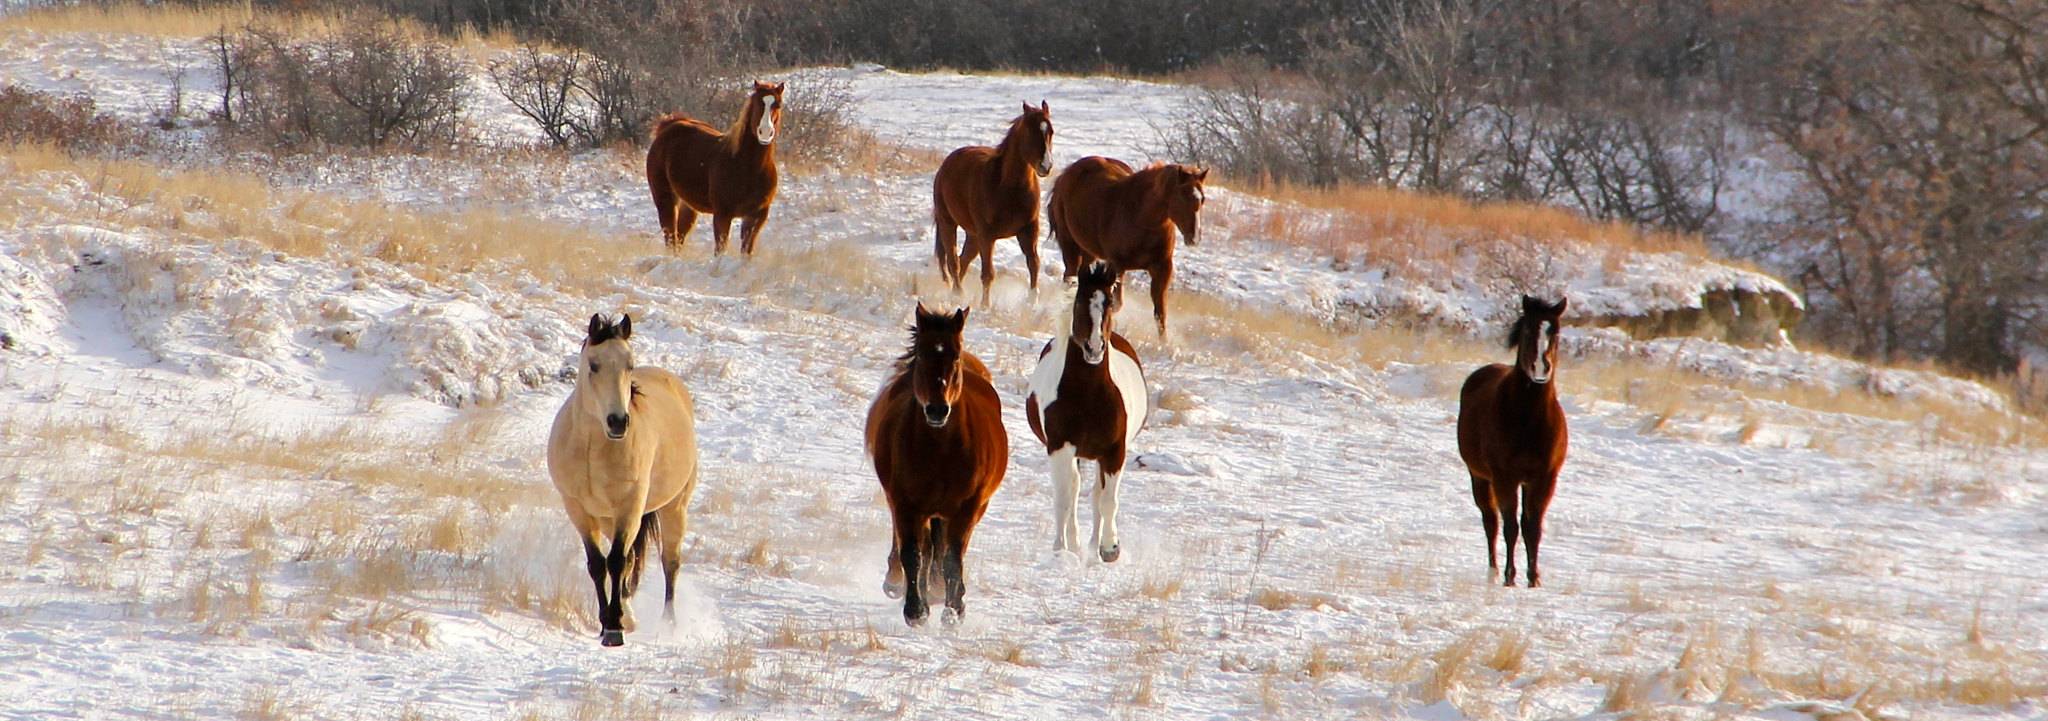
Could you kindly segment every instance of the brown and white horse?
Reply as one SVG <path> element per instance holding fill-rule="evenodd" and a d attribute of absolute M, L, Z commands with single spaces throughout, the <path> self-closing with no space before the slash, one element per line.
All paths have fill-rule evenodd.
<path fill-rule="evenodd" d="M 1048 213 L 1052 234 L 1063 256 L 1066 278 L 1073 278 L 1084 265 L 1100 258 L 1122 271 L 1143 270 L 1149 275 L 1155 320 L 1162 339 L 1166 333 L 1166 294 L 1172 278 L 1175 251 L 1174 230 L 1191 246 L 1197 243 L 1199 212 L 1206 199 L 1204 185 L 1208 170 L 1175 164 L 1155 164 L 1134 172 L 1124 161 L 1091 155 L 1068 166 L 1054 182 Z"/>
<path fill-rule="evenodd" d="M 664 617 L 673 622 L 673 603 L 689 501 L 699 479 L 692 398 L 679 378 L 662 369 L 636 366 L 628 342 L 633 332 L 629 315 L 615 323 L 593 314 L 580 355 L 577 384 L 555 417 L 547 449 L 547 466 L 569 518 L 581 537 L 589 574 L 597 592 L 602 646 L 619 646 L 634 623 L 627 603 L 637 590 L 649 535 L 658 537 L 665 580 Z M 607 536 L 611 541 L 608 555 L 600 546 Z"/>
<path fill-rule="evenodd" d="M 982 304 L 986 307 L 994 274 L 991 264 L 996 239 L 1016 236 L 1025 259 L 1033 292 L 1038 287 L 1039 179 L 1051 172 L 1051 146 L 1054 133 L 1048 105 L 1043 101 L 1035 108 L 1026 103 L 998 146 L 968 146 L 954 150 L 942 163 L 933 181 L 933 217 L 935 228 L 935 254 L 943 278 L 950 281 L 955 292 L 960 290 L 967 269 L 977 255 L 981 256 Z M 957 244 L 957 229 L 967 232 L 964 246 Z"/>
<path fill-rule="evenodd" d="M 724 132 L 678 112 L 659 118 L 653 131 L 646 164 L 647 177 L 665 242 L 671 250 L 680 248 L 700 213 L 712 214 L 715 253 L 722 254 L 727 247 L 731 221 L 741 219 L 742 253 L 751 256 L 776 194 L 778 177 L 774 156 L 774 143 L 782 117 L 784 83 L 755 82 L 736 122 Z"/>
<path fill-rule="evenodd" d="M 1488 546 L 1489 569 L 1497 568 L 1494 543 L 1497 531 L 1505 530 L 1505 586 L 1515 586 L 1514 549 L 1518 533 L 1526 544 L 1528 586 L 1540 586 L 1538 559 L 1544 518 L 1568 449 L 1567 422 L 1557 398 L 1555 378 L 1559 324 L 1568 302 L 1563 298 L 1554 304 L 1524 295 L 1521 314 L 1510 331 L 1507 344 L 1518 352 L 1515 365 L 1491 364 L 1472 373 L 1462 387 L 1457 432 L 1459 451 L 1471 477 L 1473 498 L 1480 511 Z"/>
<path fill-rule="evenodd" d="M 986 366 L 961 346 L 968 311 L 963 308 L 949 315 L 930 311 L 918 305 L 911 345 L 871 406 L 866 421 L 866 445 L 892 513 L 894 536 L 884 588 L 886 595 L 904 598 L 904 616 L 909 626 L 922 626 L 928 615 L 929 585 L 935 577 L 943 581 L 948 611 L 941 620 L 951 626 L 964 617 L 964 554 L 974 529 L 1004 477 L 1008 460 L 1008 443 L 999 399 Z M 930 573 L 932 563 L 939 565 L 939 574 Z"/>
<path fill-rule="evenodd" d="M 1148 416 L 1150 401 L 1143 370 L 1130 343 L 1113 330 L 1113 315 L 1121 306 L 1121 285 L 1116 271 L 1098 260 L 1080 275 L 1069 323 L 1046 346 L 1030 379 L 1026 408 L 1026 419 L 1048 454 L 1054 483 L 1055 551 L 1079 551 L 1077 509 L 1080 458 L 1097 462 L 1100 484 L 1094 495 L 1096 515 L 1092 542 L 1104 562 L 1115 562 L 1121 554 L 1116 524 L 1120 481 L 1129 448 Z"/>

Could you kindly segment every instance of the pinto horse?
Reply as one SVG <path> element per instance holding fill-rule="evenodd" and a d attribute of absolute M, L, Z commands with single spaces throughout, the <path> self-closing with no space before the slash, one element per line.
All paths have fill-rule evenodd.
<path fill-rule="evenodd" d="M 1553 304 L 1524 295 L 1521 314 L 1513 326 L 1506 344 L 1518 352 L 1515 365 L 1491 364 L 1472 373 L 1462 387 L 1457 432 L 1459 451 L 1471 477 L 1473 498 L 1480 511 L 1488 545 L 1489 570 L 1498 568 L 1494 544 L 1497 531 L 1505 530 L 1505 586 L 1515 586 L 1514 549 L 1518 532 L 1526 544 L 1528 587 L 1540 586 L 1538 559 L 1544 517 L 1569 446 L 1567 425 L 1554 385 L 1559 322 L 1568 302 L 1564 298 Z"/>
<path fill-rule="evenodd" d="M 781 121 L 784 84 L 755 82 L 734 126 L 723 132 L 679 112 L 659 118 L 653 131 L 646 164 L 647 177 L 665 242 L 671 250 L 679 250 L 700 213 L 712 214 L 716 254 L 726 250 L 732 219 L 741 218 L 742 253 L 751 256 L 776 194 L 778 178 L 773 145 Z"/>
<path fill-rule="evenodd" d="M 869 409 L 864 439 L 892 514 L 894 536 L 883 590 L 890 598 L 903 597 L 905 622 L 914 627 L 926 622 L 933 582 L 943 581 L 948 612 L 941 616 L 946 625 L 957 624 L 965 614 L 964 554 L 974 529 L 1004 477 L 1008 460 L 1008 439 L 1001 415 L 1001 403 L 985 365 L 961 346 L 968 311 L 963 308 L 951 314 L 935 313 L 918 305 L 911 345 Z M 931 573 L 930 563 L 940 566 L 937 574 Z"/>
<path fill-rule="evenodd" d="M 933 216 L 935 227 L 935 255 L 943 277 L 959 292 L 968 268 L 977 255 L 981 256 L 982 305 L 987 307 L 994 274 L 991 264 L 996 239 L 1016 236 L 1024 256 L 1033 292 L 1037 289 L 1039 222 L 1039 179 L 1051 172 L 1051 146 L 1054 133 L 1048 105 L 1042 100 L 1037 108 L 1025 103 L 1021 114 L 1013 120 L 1003 140 L 996 147 L 968 146 L 954 150 L 942 163 L 933 181 Z M 956 246 L 958 228 L 966 231 L 965 246 Z"/>
<path fill-rule="evenodd" d="M 1115 562 L 1120 555 L 1116 524 L 1120 480 L 1129 447 L 1147 419 L 1150 397 L 1143 371 L 1131 344 L 1112 329 L 1113 314 L 1121 307 L 1121 284 L 1115 270 L 1097 260 L 1080 275 L 1069 323 L 1045 346 L 1030 380 L 1026 408 L 1026 420 L 1048 453 L 1054 482 L 1055 551 L 1079 551 L 1076 512 L 1079 475 L 1078 458 L 1096 461 L 1100 484 L 1094 495 L 1096 515 L 1092 542 L 1103 562 Z"/>
<path fill-rule="evenodd" d="M 1198 216 L 1205 199 L 1206 170 L 1182 165 L 1155 164 L 1135 172 L 1123 161 L 1091 155 L 1068 166 L 1055 181 L 1048 212 L 1052 233 L 1062 253 L 1066 278 L 1073 278 L 1086 263 L 1104 259 L 1120 271 L 1145 270 L 1150 278 L 1153 313 L 1162 339 L 1166 333 L 1166 292 L 1172 278 L 1175 228 L 1190 246 L 1197 244 Z"/>
<path fill-rule="evenodd" d="M 579 359 L 577 384 L 554 419 L 547 451 L 547 466 L 570 519 L 582 539 L 589 574 L 597 591 L 602 646 L 619 646 L 635 624 L 627 602 L 636 592 L 649 535 L 658 537 L 665 579 L 664 618 L 674 622 L 673 602 L 689 501 L 699 479 L 692 398 L 679 378 L 662 369 L 635 366 L 629 340 L 633 332 L 629 315 L 615 323 L 593 314 Z M 611 539 L 609 555 L 600 548 L 606 535 Z"/>

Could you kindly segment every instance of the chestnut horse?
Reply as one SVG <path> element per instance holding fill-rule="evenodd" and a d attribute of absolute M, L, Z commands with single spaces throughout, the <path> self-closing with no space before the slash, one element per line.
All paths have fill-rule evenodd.
<path fill-rule="evenodd" d="M 977 255 L 981 256 L 982 306 L 987 306 L 994 274 L 991 264 L 996 239 L 1016 236 L 1025 259 L 1032 291 L 1037 289 L 1039 222 L 1039 178 L 1051 173 L 1050 151 L 1054 132 L 1047 103 L 1034 108 L 1026 102 L 998 147 L 970 146 L 954 150 L 942 163 L 933 181 L 933 216 L 935 227 L 935 253 L 943 278 L 950 281 L 955 292 L 960 291 L 967 269 Z M 956 246 L 956 228 L 966 231 L 965 246 Z"/>
<path fill-rule="evenodd" d="M 1567 422 L 1558 400 L 1554 382 L 1560 319 L 1568 302 L 1561 298 L 1555 305 L 1524 295 L 1521 314 L 1511 331 L 1506 345 L 1517 350 L 1515 365 L 1491 364 L 1472 373 L 1462 387 L 1457 429 L 1459 452 L 1470 473 L 1474 501 L 1479 508 L 1488 545 L 1489 570 L 1497 568 L 1494 544 L 1497 531 L 1505 530 L 1505 586 L 1515 586 L 1514 550 L 1518 532 L 1526 544 L 1528 587 L 1540 586 L 1538 559 L 1544 517 L 1568 448 Z"/>
<path fill-rule="evenodd" d="M 1199 213 L 1205 199 L 1206 170 L 1175 164 L 1154 164 L 1135 172 L 1123 161 L 1091 155 L 1068 166 L 1055 181 L 1048 212 L 1052 233 L 1063 257 L 1066 278 L 1073 278 L 1083 265 L 1098 259 L 1107 261 L 1120 272 L 1143 269 L 1149 275 L 1154 315 L 1161 338 L 1166 334 L 1166 293 L 1172 278 L 1176 228 L 1189 245 L 1196 245 Z"/>
<path fill-rule="evenodd" d="M 589 574 L 597 592 L 602 646 L 622 646 L 624 633 L 635 626 L 627 603 L 636 591 L 650 534 L 659 540 L 665 579 L 664 618 L 674 621 L 673 603 L 689 501 L 699 479 L 692 398 L 678 377 L 658 368 L 636 367 L 628 342 L 633 332 L 629 315 L 615 323 L 593 314 L 579 359 L 577 384 L 555 417 L 548 442 L 547 467 L 570 519 L 582 539 Z M 608 556 L 599 546 L 607 535 L 611 542 Z"/>
<path fill-rule="evenodd" d="M 1004 477 L 1008 460 L 1008 445 L 1001 404 L 986 366 L 961 346 L 968 311 L 963 308 L 952 314 L 934 313 L 918 305 L 911 345 L 869 409 L 864 440 L 892 513 L 894 534 L 884 586 L 886 595 L 904 598 L 903 616 L 910 626 L 921 626 L 927 618 L 932 579 L 943 579 L 948 613 L 941 615 L 946 626 L 958 623 L 965 614 L 963 557 L 974 529 Z M 932 574 L 930 564 L 938 564 L 940 573 Z"/>
<path fill-rule="evenodd" d="M 647 177 L 665 242 L 671 250 L 679 250 L 700 213 L 712 214 L 716 254 L 722 254 L 728 245 L 730 222 L 741 218 L 742 253 L 751 255 L 776 193 L 778 177 L 774 157 L 774 141 L 781 121 L 784 84 L 755 82 L 734 126 L 723 132 L 679 112 L 659 118 L 654 128 L 646 165 Z"/>
<path fill-rule="evenodd" d="M 1048 454 L 1054 482 L 1055 551 L 1079 550 L 1076 511 L 1079 477 L 1078 458 L 1096 461 L 1100 483 L 1094 497 L 1096 515 L 1092 543 L 1105 563 L 1120 558 L 1116 521 L 1120 480 L 1130 445 L 1142 427 L 1149 411 L 1149 394 L 1143 370 L 1130 343 L 1112 329 L 1113 314 L 1121 307 L 1121 285 L 1116 272 L 1098 260 L 1080 275 L 1069 323 L 1045 347 L 1030 379 L 1025 411 L 1028 423 Z"/>

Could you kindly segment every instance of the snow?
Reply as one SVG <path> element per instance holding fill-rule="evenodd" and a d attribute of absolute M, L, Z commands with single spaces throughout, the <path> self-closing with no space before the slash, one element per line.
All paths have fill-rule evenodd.
<path fill-rule="evenodd" d="M 1709 409 L 1645 423 L 1656 412 L 1575 389 L 1574 363 L 1626 358 L 1736 380 L 1969 401 L 1999 416 L 2004 402 L 1977 384 L 1805 354 L 1569 328 L 1558 380 L 1575 435 L 1544 540 L 1545 589 L 1503 589 L 1488 572 L 1453 436 L 1457 383 L 1485 356 L 1370 364 L 1283 344 L 1251 349 L 1196 312 L 1177 316 L 1173 345 L 1153 337 L 1139 293 L 1123 311 L 1159 406 L 1122 480 L 1122 560 L 1112 565 L 1053 554 L 1048 467 L 1020 412 L 1028 371 L 1070 304 L 1051 270 L 1035 300 L 1023 287 L 1015 245 L 1000 242 L 997 308 L 975 312 L 966 342 L 995 372 L 1013 445 L 1012 467 L 968 553 L 969 617 L 957 630 L 909 630 L 879 587 L 889 538 L 858 421 L 901 346 L 912 297 L 962 304 L 931 273 L 923 178 L 789 169 L 759 259 L 711 259 L 703 230 L 680 256 L 661 255 L 631 160 L 603 153 L 517 159 L 516 172 L 474 157 L 335 157 L 281 163 L 168 153 L 164 165 L 267 177 L 280 215 L 302 191 L 425 213 L 480 212 L 564 223 L 638 250 L 605 269 L 485 267 L 435 280 L 375 257 L 293 255 L 164 223 L 78 174 L 0 164 L 0 333 L 0 584 L 0 718 L 164 718 L 278 715 L 303 718 L 676 716 L 987 718 L 1616 718 L 1615 689 L 1629 688 L 1640 707 L 1680 717 L 1825 718 L 1846 710 L 1908 717 L 2041 719 L 2048 676 L 2048 582 L 2029 572 L 2048 536 L 2048 458 L 2038 448 L 1948 441 L 1909 423 L 1772 406 L 1752 435 L 1741 418 Z M 661 625 L 654 575 L 635 602 L 642 626 L 621 650 L 596 646 L 587 579 L 542 467 L 543 440 L 589 312 L 632 311 L 638 357 L 681 374 L 695 395 L 705 478 L 694 502 L 675 629 Z M 1052 103 L 1061 162 L 1095 151 L 1144 158 L 1144 118 L 1174 102 L 1175 88 L 1113 79 L 909 74 L 848 70 L 876 132 L 919 148 L 992 141 L 1022 99 Z M 1336 320 L 1344 303 L 1424 308 L 1446 328 L 1491 329 L 1507 305 L 1496 286 L 1334 266 L 1252 230 L 1253 196 L 1215 191 L 1201 247 L 1184 250 L 1176 287 L 1253 308 Z M 0 74 L 41 87 L 91 91 L 105 109 L 147 116 L 178 50 L 141 38 L 18 35 L 0 40 Z M 1594 264 L 1570 284 L 1575 309 L 1682 303 L 1700 287 L 1776 281 L 1675 256 L 1634 256 L 1612 282 Z M 2021 700 L 1974 702 L 1930 690 L 2005 678 Z M 1520 663 L 1487 662 L 1501 636 L 1527 643 Z M 518 127 L 485 109 L 476 127 Z"/>

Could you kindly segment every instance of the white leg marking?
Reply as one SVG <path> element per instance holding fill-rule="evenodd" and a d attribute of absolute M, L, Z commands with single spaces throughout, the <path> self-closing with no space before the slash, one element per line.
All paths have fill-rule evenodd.
<path fill-rule="evenodd" d="M 1112 561 L 1120 556 L 1120 546 L 1117 533 L 1116 518 L 1118 507 L 1118 491 L 1122 472 L 1121 468 L 1113 469 L 1101 467 L 1102 486 L 1098 488 L 1094 497 L 1098 540 L 1098 551 L 1103 561 Z"/>
<path fill-rule="evenodd" d="M 1079 550 L 1078 537 L 1077 508 L 1079 485 L 1079 471 L 1076 457 L 1077 449 L 1070 444 L 1053 452 L 1049 457 L 1053 482 L 1054 518 L 1056 538 L 1055 551 Z"/>

